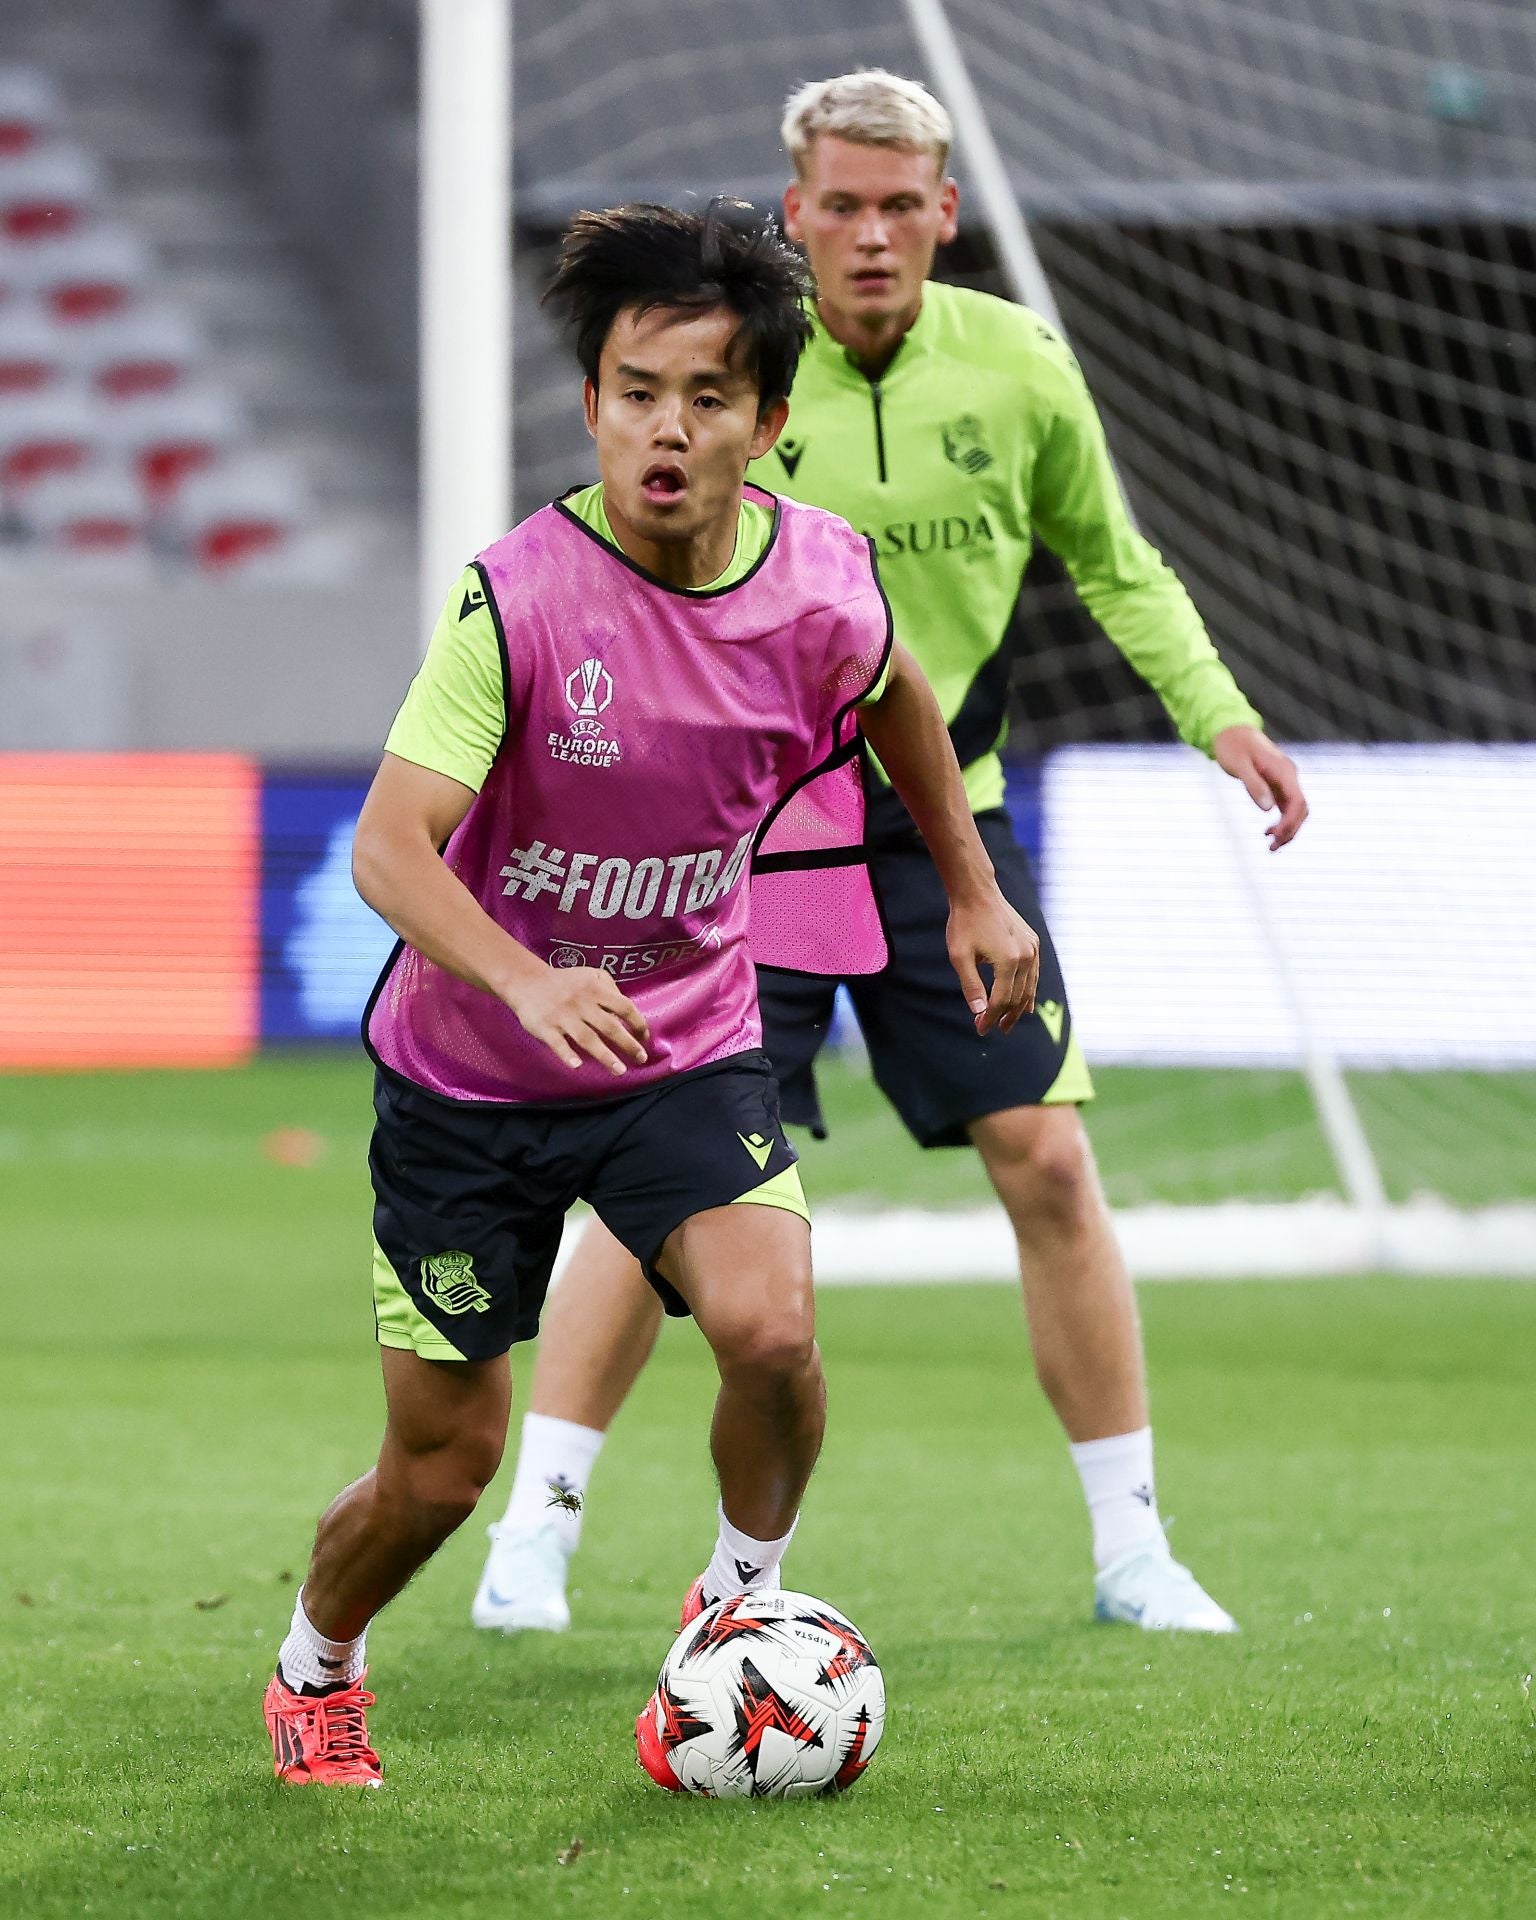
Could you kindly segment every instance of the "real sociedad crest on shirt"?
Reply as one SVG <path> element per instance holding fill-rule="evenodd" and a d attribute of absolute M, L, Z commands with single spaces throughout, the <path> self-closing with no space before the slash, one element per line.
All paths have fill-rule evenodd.
<path fill-rule="evenodd" d="M 552 730 L 547 737 L 552 758 L 573 764 L 596 767 L 610 766 L 620 757 L 620 743 L 610 736 L 600 717 L 611 705 L 614 695 L 614 679 L 599 659 L 590 656 L 566 676 L 563 684 L 566 701 L 575 716 L 567 735 Z"/>

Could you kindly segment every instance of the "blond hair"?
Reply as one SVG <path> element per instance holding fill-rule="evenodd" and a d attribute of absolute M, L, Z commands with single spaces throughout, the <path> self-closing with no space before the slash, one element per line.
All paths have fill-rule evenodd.
<path fill-rule="evenodd" d="M 944 106 L 919 83 L 880 69 L 862 69 L 798 88 L 787 100 L 781 126 L 781 137 L 799 176 L 806 171 L 813 142 L 820 135 L 831 135 L 856 144 L 933 152 L 942 172 L 953 137 L 953 124 Z"/>

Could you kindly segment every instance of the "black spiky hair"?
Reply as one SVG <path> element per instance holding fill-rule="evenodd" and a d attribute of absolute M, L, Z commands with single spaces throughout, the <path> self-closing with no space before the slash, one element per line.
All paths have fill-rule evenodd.
<path fill-rule="evenodd" d="M 601 352 L 614 322 L 622 311 L 731 309 L 740 320 L 730 348 L 732 362 L 757 378 L 763 411 L 786 396 L 812 329 L 807 310 L 812 283 L 803 259 L 781 239 L 771 219 L 747 203 L 718 195 L 699 213 L 634 202 L 607 211 L 578 213 L 563 235 L 545 300 L 563 310 L 582 372 L 596 385 Z"/>

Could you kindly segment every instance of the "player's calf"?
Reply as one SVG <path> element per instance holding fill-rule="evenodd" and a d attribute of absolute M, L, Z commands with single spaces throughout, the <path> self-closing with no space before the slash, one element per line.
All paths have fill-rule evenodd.
<path fill-rule="evenodd" d="M 664 1270 L 688 1303 L 714 1354 L 721 1381 L 711 1432 L 711 1447 L 721 1491 L 718 1537 L 709 1563 L 684 1604 L 693 1609 L 753 1587 L 778 1585 L 780 1563 L 796 1524 L 800 1501 L 820 1450 L 825 1424 L 825 1387 L 815 1339 L 808 1222 L 790 1211 L 756 1204 L 709 1209 L 685 1221 L 663 1248 Z"/>
<path fill-rule="evenodd" d="M 482 1363 L 434 1363 L 405 1350 L 387 1349 L 383 1358 L 389 1419 L 377 1467 L 340 1493 L 320 1521 L 308 1572 L 264 1702 L 277 1777 L 294 1784 L 379 1784 L 379 1759 L 368 1744 L 364 1714 L 373 1697 L 362 1692 L 366 1635 L 371 1621 L 468 1515 L 500 1462 L 509 1396 L 509 1372 L 504 1355 Z"/>

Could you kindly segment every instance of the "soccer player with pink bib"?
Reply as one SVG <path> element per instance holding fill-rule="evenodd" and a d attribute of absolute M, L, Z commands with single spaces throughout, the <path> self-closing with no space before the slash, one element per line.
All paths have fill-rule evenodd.
<path fill-rule="evenodd" d="M 388 1413 L 378 1462 L 328 1508 L 264 1704 L 278 1778 L 294 1783 L 379 1785 L 382 1770 L 367 1733 L 363 1651 L 369 1623 L 472 1511 L 500 1461 L 510 1402 L 509 1347 L 534 1336 L 567 1209 L 583 1198 L 634 1257 L 670 1312 L 691 1313 L 713 1350 L 721 1382 L 710 1439 L 721 1492 L 717 1542 L 687 1604 L 778 1567 L 822 1441 L 825 1397 L 814 1332 L 808 1217 L 761 1035 L 753 963 L 832 974 L 883 966 L 885 943 L 863 859 L 859 733 L 867 736 L 926 839 L 950 898 L 949 951 L 978 1033 L 1010 1028 L 1033 1008 L 1039 942 L 998 890 L 937 702 L 892 630 L 869 542 L 832 514 L 745 485 L 746 468 L 778 439 L 808 325 L 803 265 L 750 210 L 715 202 L 703 216 L 641 206 L 575 220 L 550 287 L 571 324 L 602 481 L 530 516 L 461 575 L 395 725 L 357 828 L 357 887 L 401 936 L 364 1019 L 376 1072 L 374 1298 Z M 460 636 L 488 617 L 495 627 L 496 719 L 487 722 L 482 651 Z"/>

